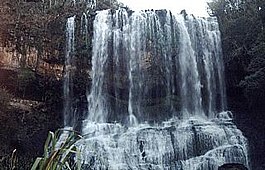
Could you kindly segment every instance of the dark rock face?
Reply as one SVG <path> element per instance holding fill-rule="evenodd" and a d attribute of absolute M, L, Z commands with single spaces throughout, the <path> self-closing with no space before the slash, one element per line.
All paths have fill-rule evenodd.
<path fill-rule="evenodd" d="M 10 165 L 10 158 L 13 150 L 16 149 L 17 156 L 18 160 L 16 165 L 15 165 L 18 170 L 30 169 L 35 157 L 40 156 L 43 151 L 43 147 L 49 130 L 53 131 L 61 125 L 60 103 L 55 96 L 59 93 L 53 92 L 54 96 L 46 100 L 47 104 L 39 100 L 55 88 L 58 90 L 61 85 L 59 81 L 53 81 L 52 77 L 48 82 L 46 78 L 39 76 L 37 81 L 31 81 L 24 85 L 18 80 L 19 75 L 25 74 L 24 70 L 20 69 L 2 68 L 0 70 L 0 85 L 6 89 L 6 92 L 11 94 L 9 100 L 6 104 L 6 107 L 0 107 L 0 141 L 1 145 L 0 150 L 0 169 L 7 169 Z M 41 91 L 39 85 L 45 83 L 45 91 Z M 23 99 L 19 97 L 26 97 Z"/>
<path fill-rule="evenodd" d="M 11 102 L 7 110 L 0 110 L 0 141 L 1 145 L 0 150 L 0 169 L 7 169 L 10 165 L 10 157 L 14 149 L 16 149 L 18 160 L 17 164 L 15 165 L 18 170 L 30 169 L 35 157 L 40 156 L 42 153 L 43 147 L 49 130 L 55 131 L 60 125 L 60 114 L 54 112 L 54 110 L 47 109 L 47 105 L 35 101 L 23 100 L 16 100 Z"/>

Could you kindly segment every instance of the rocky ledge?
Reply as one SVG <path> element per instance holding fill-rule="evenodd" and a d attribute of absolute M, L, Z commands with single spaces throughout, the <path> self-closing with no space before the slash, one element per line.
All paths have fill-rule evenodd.
<path fill-rule="evenodd" d="M 82 152 L 82 159 L 85 166 L 84 168 L 118 170 L 132 169 L 139 170 L 169 170 L 173 169 L 186 170 L 216 170 L 224 164 L 234 163 L 243 165 L 249 168 L 248 159 L 248 149 L 247 140 L 233 122 L 231 112 L 223 112 L 218 114 L 217 118 L 212 120 L 207 120 L 193 117 L 185 120 L 172 119 L 160 125 L 154 125 L 142 124 L 135 127 L 128 127 L 118 124 L 104 124 L 86 123 L 86 128 L 84 128 L 84 139 L 80 140 L 78 144 Z"/>

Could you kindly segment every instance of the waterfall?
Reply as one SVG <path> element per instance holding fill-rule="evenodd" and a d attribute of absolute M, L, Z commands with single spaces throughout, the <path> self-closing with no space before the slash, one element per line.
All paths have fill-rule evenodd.
<path fill-rule="evenodd" d="M 195 52 L 192 46 L 191 38 L 188 32 L 183 16 L 177 16 L 177 20 L 179 27 L 180 31 L 179 38 L 179 62 L 181 78 L 180 79 L 181 83 L 180 87 L 181 89 L 180 93 L 182 106 L 182 111 L 185 117 L 186 116 L 193 115 L 197 115 L 201 116 L 203 114 L 202 105 L 201 83 L 200 79 L 199 78 L 199 74 L 196 56 L 195 57 Z"/>
<path fill-rule="evenodd" d="M 110 170 L 145 169 L 151 169 L 162 170 L 166 169 L 189 170 L 216 170 L 225 163 L 239 163 L 248 167 L 249 158 L 247 140 L 232 122 L 232 114 L 226 111 L 226 100 L 220 32 L 215 18 L 197 18 L 187 15 L 174 14 L 166 10 L 150 10 L 134 12 L 123 9 L 98 11 L 94 21 L 93 35 L 92 68 L 91 74 L 92 80 L 87 96 L 88 106 L 88 116 L 83 122 L 82 132 L 85 138 L 76 143 L 82 153 L 83 168 Z M 65 115 L 70 115 L 71 77 L 71 54 L 74 50 L 74 17 L 67 20 L 67 44 L 65 80 L 64 86 L 65 96 Z M 81 19 L 81 34 L 87 34 L 87 17 L 84 13 Z M 73 119 L 65 116 L 66 122 Z"/>
<path fill-rule="evenodd" d="M 208 117 L 213 118 L 216 111 L 221 111 L 226 109 L 226 97 L 224 81 L 224 72 L 222 56 L 222 50 L 221 46 L 220 33 L 217 22 L 215 18 L 209 18 L 206 20 L 200 18 L 196 19 L 192 17 L 188 17 L 188 30 L 192 41 L 192 45 L 193 49 L 197 52 L 195 54 L 201 65 L 203 65 L 202 71 L 199 70 L 200 74 L 205 76 L 201 83 L 203 87 L 203 91 L 206 97 L 203 102 L 205 107 L 205 111 Z"/>
<path fill-rule="evenodd" d="M 221 52 L 220 34 L 216 20 L 210 19 L 195 18 L 191 16 L 174 15 L 169 11 L 141 11 L 130 14 L 123 8 L 114 12 L 108 10 L 97 13 L 94 23 L 93 52 L 92 62 L 93 66 L 92 70 L 93 74 L 91 91 L 88 97 L 89 103 L 89 111 L 88 121 L 105 123 L 103 122 L 119 121 L 134 124 L 138 122 L 151 121 L 155 121 L 160 118 L 160 114 L 165 114 L 164 120 L 174 116 L 181 118 L 179 119 L 188 118 L 194 116 L 214 118 L 218 112 L 224 111 L 226 98 L 223 76 L 222 51 Z M 153 110 L 159 110 L 159 113 Z"/>
<path fill-rule="evenodd" d="M 111 30 L 112 24 L 110 21 L 110 15 L 108 15 L 109 11 L 103 11 L 96 16 L 95 22 L 102 24 L 95 24 L 94 27 L 93 51 L 92 68 L 92 86 L 91 91 L 87 98 L 89 102 L 89 113 L 88 120 L 95 122 L 102 122 L 100 123 L 106 122 L 110 107 L 106 95 L 107 91 L 106 90 L 108 76 L 107 78 L 106 74 L 107 70 L 106 69 L 107 60 L 109 56 L 108 50 L 109 42 L 111 39 Z"/>
<path fill-rule="evenodd" d="M 72 54 L 75 50 L 75 16 L 74 16 L 67 19 L 66 32 L 66 52 L 65 59 L 64 78 L 63 86 L 64 104 L 64 108 L 63 112 L 64 118 L 64 126 L 71 126 L 73 125 L 73 121 L 75 120 L 72 106 L 71 101 L 73 94 L 72 85 L 72 81 L 71 70 L 73 66 L 73 58 Z"/>

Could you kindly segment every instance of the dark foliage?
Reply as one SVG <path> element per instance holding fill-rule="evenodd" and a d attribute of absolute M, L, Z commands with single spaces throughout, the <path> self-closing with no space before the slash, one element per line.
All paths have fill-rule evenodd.
<path fill-rule="evenodd" d="M 5 109 L 7 109 L 8 106 L 10 101 L 11 101 L 11 99 L 12 95 L 5 89 L 6 88 L 0 87 L 0 95 L 1 93 L 0 98 L 0 108 Z"/>
<path fill-rule="evenodd" d="M 265 109 L 265 32 L 264 28 L 265 24 L 265 1 L 263 0 L 213 0 L 212 2 L 208 3 L 210 15 L 217 17 L 220 25 L 220 30 L 222 34 L 222 43 L 224 56 L 226 75 L 226 80 L 227 90 L 229 109 L 233 111 L 236 115 L 236 120 L 238 124 L 250 141 L 250 145 L 253 168 L 256 169 L 264 169 L 265 163 L 264 157 L 265 131 L 264 133 L 265 125 L 264 117 Z"/>

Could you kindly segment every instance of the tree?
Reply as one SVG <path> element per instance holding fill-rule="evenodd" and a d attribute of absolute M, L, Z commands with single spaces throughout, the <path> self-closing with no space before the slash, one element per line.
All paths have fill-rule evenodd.
<path fill-rule="evenodd" d="M 263 25 L 264 27 L 264 14 L 262 9 L 264 5 L 264 1 L 236 0 L 215 0 L 208 3 L 210 15 L 217 17 L 220 25 L 220 29 L 222 34 L 222 42 L 224 57 L 226 68 L 227 84 L 228 88 L 235 88 L 242 87 L 245 95 L 249 102 L 249 104 L 256 103 L 256 97 L 251 97 L 250 93 L 257 94 L 265 88 L 263 84 L 264 57 L 264 43 L 265 41 Z"/>
<path fill-rule="evenodd" d="M 250 142 L 250 152 L 252 160 L 253 169 L 264 169 L 264 139 L 265 137 L 263 132 L 265 127 L 264 121 L 265 99 L 265 32 L 264 28 L 265 20 L 265 0 L 214 0 L 208 4 L 210 14 L 217 17 L 219 22 L 222 39 L 222 45 L 224 56 L 228 102 L 228 108 L 236 113 L 236 119 L 238 126 L 243 131 Z"/>

